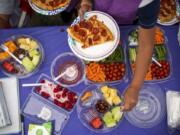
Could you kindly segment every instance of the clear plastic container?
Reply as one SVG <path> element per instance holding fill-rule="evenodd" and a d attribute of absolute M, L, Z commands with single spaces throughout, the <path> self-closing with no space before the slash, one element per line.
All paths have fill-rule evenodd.
<path fill-rule="evenodd" d="M 140 128 L 151 128 L 159 124 L 163 119 L 166 113 L 166 106 L 165 97 L 165 93 L 162 88 L 159 85 L 151 84 L 146 85 L 148 84 L 144 85 L 140 92 L 138 103 L 135 108 L 134 107 L 132 111 L 126 113 L 125 116 L 126 119 L 133 125 Z"/>
<path fill-rule="evenodd" d="M 69 119 L 69 114 L 66 112 L 60 109 L 53 105 L 48 103 L 45 99 L 42 98 L 37 95 L 33 94 L 31 94 L 27 99 L 22 108 L 22 114 L 34 122 L 38 124 L 40 124 L 44 123 L 48 121 L 50 121 L 54 122 L 54 133 L 52 134 L 57 134 L 57 135 L 61 134 L 61 133 L 66 125 Z M 43 108 L 45 111 L 45 109 L 49 111 L 50 112 L 48 117 L 50 118 L 47 121 L 42 119 L 40 116 L 42 112 Z"/>
<path fill-rule="evenodd" d="M 91 80 L 90 81 L 86 75 L 85 83 L 86 82 L 88 84 L 102 84 L 100 85 L 105 84 L 118 84 L 124 81 L 127 82 L 128 80 L 128 73 L 127 60 L 125 56 L 126 56 L 125 53 L 126 48 L 124 44 L 122 42 L 117 48 L 123 49 L 122 50 L 123 54 L 122 58 L 123 56 L 123 61 L 119 62 L 107 62 L 108 63 L 106 64 L 111 63 L 119 63 L 124 64 L 125 68 L 125 72 L 123 76 L 120 80 L 112 81 L 97 82 L 95 82 Z M 103 60 L 96 63 L 100 63 L 105 64 L 106 62 L 103 61 L 105 60 Z"/>
<path fill-rule="evenodd" d="M 63 7 L 59 8 L 55 10 L 45 10 L 38 7 L 34 4 L 33 4 L 32 0 L 28 0 L 29 4 L 30 5 L 32 9 L 38 13 L 42 14 L 43 15 L 55 15 L 60 13 L 66 9 L 69 5 L 70 4 L 67 5 Z M 69 4 L 70 3 L 72 1 L 70 0 Z"/>
<path fill-rule="evenodd" d="M 100 100 L 105 100 L 104 96 L 103 95 L 100 90 L 100 88 L 104 86 L 108 86 L 104 84 L 105 85 L 91 85 L 83 90 L 83 91 L 78 101 L 77 106 L 77 111 L 78 117 L 83 125 L 90 130 L 96 133 L 106 133 L 111 131 L 117 128 L 120 124 L 123 119 L 123 112 L 121 112 L 122 114 L 120 121 L 113 127 L 107 127 L 103 121 L 104 120 L 102 120 L 103 124 L 103 126 L 101 128 L 97 129 L 93 127 L 90 123 L 90 119 L 91 120 L 96 117 L 100 117 L 101 119 L 103 118 L 104 114 L 108 113 L 107 112 L 111 111 L 112 108 L 116 106 L 120 106 L 121 104 L 121 103 L 118 105 L 110 106 L 106 113 L 99 113 L 96 109 L 96 103 Z M 86 91 L 91 91 L 93 95 L 90 97 L 88 102 L 86 103 L 88 104 L 83 104 L 80 98 L 82 97 L 85 92 L 88 92 Z M 117 90 L 118 96 L 122 97 L 118 89 Z M 113 86 L 109 86 L 110 87 L 117 89 Z"/>
<path fill-rule="evenodd" d="M 72 106 L 74 107 L 70 110 L 68 110 L 60 106 L 56 105 L 53 101 L 52 97 L 43 97 L 39 92 L 38 94 L 37 88 L 41 88 L 39 87 L 34 87 L 33 89 L 32 87 L 32 92 L 26 100 L 22 108 L 22 114 L 31 120 L 39 124 L 49 121 L 55 122 L 54 134 L 61 134 L 61 133 L 63 129 L 66 125 L 68 121 L 70 116 L 76 105 L 76 103 Z M 42 73 L 36 83 L 45 83 L 40 81 L 42 80 L 46 80 L 53 83 L 54 84 L 50 84 L 46 85 L 49 86 L 53 87 L 58 84 L 55 82 L 48 76 Z M 54 90 L 52 91 L 56 93 L 56 94 L 61 91 Z M 59 86 L 62 90 L 66 89 L 66 88 Z M 78 98 L 78 94 L 74 92 L 76 94 L 77 98 L 76 102 L 77 102 Z M 69 94 L 69 92 L 73 92 L 69 89 L 67 89 Z"/>
<path fill-rule="evenodd" d="M 85 66 L 83 61 L 77 57 L 73 54 L 68 52 L 61 54 L 54 59 L 51 66 L 51 74 L 52 78 L 56 78 L 59 74 L 65 72 L 67 68 L 72 67 L 74 67 L 72 72 L 66 74 L 56 81 L 56 82 L 65 87 L 71 87 L 77 85 L 83 81 L 84 79 Z"/>
<path fill-rule="evenodd" d="M 161 29 L 161 30 L 164 34 L 165 39 L 165 43 L 163 45 L 167 52 L 166 60 L 164 61 L 167 61 L 169 64 L 170 72 L 168 76 L 162 79 L 160 79 L 146 80 L 143 82 L 148 83 L 160 83 L 171 79 L 173 70 L 172 65 L 172 60 L 171 55 L 169 49 L 167 45 L 168 45 L 168 40 L 166 36 L 164 31 Z M 134 44 L 129 45 L 129 37 L 130 33 L 137 29 L 138 28 L 134 28 L 134 29 L 129 31 L 128 34 L 129 32 L 128 37 L 128 41 L 126 42 L 127 44 L 127 54 L 128 54 L 127 56 L 128 62 L 127 62 L 129 66 L 130 74 L 129 73 L 131 79 L 133 77 L 133 73 L 131 65 L 132 63 L 130 59 L 130 57 L 129 52 L 130 48 L 136 48 L 137 46 L 138 45 Z M 155 57 L 155 51 L 154 49 L 153 57 Z"/>
<path fill-rule="evenodd" d="M 57 105 L 55 101 L 51 96 L 47 97 L 43 97 L 39 92 L 38 94 L 37 88 L 38 88 L 40 87 L 35 87 L 32 89 L 32 93 L 33 93 L 39 96 L 44 99 L 48 102 L 54 105 L 54 106 L 58 106 L 57 107 L 64 110 L 65 112 L 70 113 L 74 110 L 75 107 L 79 96 L 78 97 L 78 93 L 74 92 L 70 89 L 68 87 L 68 89 L 64 87 L 63 87 L 60 85 L 59 85 L 55 82 L 48 76 L 44 74 L 41 74 L 39 78 L 36 83 L 41 83 L 42 80 L 46 80 L 53 83 L 55 85 L 61 87 L 62 91 L 59 92 L 61 93 L 65 88 L 68 92 L 67 93 L 71 92 L 75 93 L 77 98 L 75 102 L 74 104 L 73 102 L 73 107 L 71 109 L 67 110 L 66 108 L 62 108 L 62 106 Z M 58 92 L 54 92 L 56 93 L 56 97 Z M 60 94 L 61 96 L 62 98 L 62 94 Z M 53 87 L 55 86 L 50 86 Z"/>
<path fill-rule="evenodd" d="M 38 64 L 35 69 L 31 72 L 26 71 L 23 65 L 20 64 L 10 57 L 2 61 L 1 62 L 1 66 L 0 66 L 2 70 L 2 72 L 6 75 L 11 77 L 22 78 L 26 78 L 31 76 L 36 73 L 39 69 L 44 59 L 44 52 L 43 48 L 41 44 L 38 40 L 33 37 L 29 35 L 16 35 L 12 36 L 6 40 L 1 44 L 3 44 L 8 41 L 15 41 L 20 38 L 29 38 L 35 41 L 38 45 L 38 49 L 35 49 L 39 51 L 40 55 L 40 60 Z M 10 63 L 13 63 L 19 67 L 19 73 L 14 73 L 16 74 L 9 73 L 2 68 L 2 63 L 7 60 L 10 60 L 10 58 L 12 62 Z"/>

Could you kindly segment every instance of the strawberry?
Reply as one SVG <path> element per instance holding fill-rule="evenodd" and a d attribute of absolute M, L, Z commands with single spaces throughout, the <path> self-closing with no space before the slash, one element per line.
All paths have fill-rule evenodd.
<path fill-rule="evenodd" d="M 35 90 L 37 93 L 40 93 L 41 89 L 41 87 L 36 87 Z"/>
<path fill-rule="evenodd" d="M 41 82 L 39 83 L 45 83 L 45 80 L 43 79 L 39 81 Z"/>
<path fill-rule="evenodd" d="M 56 89 L 59 89 L 57 90 L 62 91 L 63 89 L 63 87 L 59 85 L 57 85 Z"/>
<path fill-rule="evenodd" d="M 59 99 L 61 98 L 61 95 L 60 94 L 56 94 L 56 98 Z"/>
<path fill-rule="evenodd" d="M 57 105 L 63 108 L 65 108 L 65 103 L 59 102 L 59 105 Z"/>
<path fill-rule="evenodd" d="M 59 107 L 59 101 L 56 99 L 54 99 L 54 104 L 58 105 Z"/>
<path fill-rule="evenodd" d="M 64 99 L 67 95 L 68 91 L 69 90 L 65 88 L 63 91 L 62 96 Z"/>
<path fill-rule="evenodd" d="M 65 103 L 65 110 L 66 108 L 69 112 L 73 107 L 74 106 L 70 103 L 72 102 L 67 101 Z"/>
<path fill-rule="evenodd" d="M 58 93 L 60 90 L 56 88 L 54 88 L 53 91 L 54 93 Z"/>
<path fill-rule="evenodd" d="M 50 94 L 47 93 L 43 91 L 42 93 L 41 91 L 41 96 L 47 99 L 50 97 Z"/>
<path fill-rule="evenodd" d="M 68 100 L 73 101 L 74 97 L 72 93 L 73 92 L 68 92 L 68 95 L 67 93 Z"/>
<path fill-rule="evenodd" d="M 11 73 L 12 72 L 13 72 L 15 68 L 14 67 L 12 64 L 7 61 L 5 61 L 5 63 L 4 61 L 2 65 L 3 67 L 6 71 Z"/>
<path fill-rule="evenodd" d="M 94 118 L 90 123 L 92 126 L 93 127 L 96 129 L 97 129 L 101 128 L 102 124 L 102 122 L 100 118 Z"/>
<path fill-rule="evenodd" d="M 54 103 L 58 106 L 64 108 L 65 108 L 65 103 L 62 103 L 56 99 L 54 99 Z"/>
<path fill-rule="evenodd" d="M 74 105 L 77 101 L 77 96 L 75 96 L 72 101 L 72 102 Z"/>

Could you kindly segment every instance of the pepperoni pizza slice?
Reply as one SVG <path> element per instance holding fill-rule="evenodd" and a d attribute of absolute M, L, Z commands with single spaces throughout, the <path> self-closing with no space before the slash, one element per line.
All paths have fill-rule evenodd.
<path fill-rule="evenodd" d="M 82 44 L 82 48 L 86 48 L 100 44 L 110 41 L 113 41 L 114 39 L 114 37 L 112 33 L 108 27 L 102 22 L 98 20 L 96 15 L 93 16 L 88 19 L 89 20 L 84 20 L 80 22 L 79 23 L 69 27 L 67 30 L 68 34 L 75 40 L 81 43 Z"/>
<path fill-rule="evenodd" d="M 38 7 L 45 10 L 55 10 L 59 8 L 63 7 L 69 4 L 70 2 L 70 0 L 32 0 L 32 3 L 36 5 Z"/>

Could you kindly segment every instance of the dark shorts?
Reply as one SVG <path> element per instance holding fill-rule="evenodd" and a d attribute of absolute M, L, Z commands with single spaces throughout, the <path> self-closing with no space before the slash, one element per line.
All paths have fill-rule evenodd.
<path fill-rule="evenodd" d="M 150 28 L 154 27 L 156 24 L 160 8 L 160 0 L 155 0 L 146 6 L 138 9 L 138 22 L 140 26 L 147 29 Z"/>

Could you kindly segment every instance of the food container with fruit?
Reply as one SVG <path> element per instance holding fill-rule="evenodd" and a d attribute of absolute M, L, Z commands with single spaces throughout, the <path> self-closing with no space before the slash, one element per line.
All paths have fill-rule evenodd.
<path fill-rule="evenodd" d="M 121 110 L 120 106 L 122 103 L 122 99 L 118 89 L 115 88 L 110 86 L 104 85 L 99 86 L 95 85 L 91 85 L 84 90 L 78 101 L 77 108 L 78 117 L 84 126 L 92 131 L 96 132 L 97 133 L 104 133 L 109 132 L 116 128 L 122 120 L 123 116 L 123 112 Z"/>
<path fill-rule="evenodd" d="M 43 84 L 42 86 L 38 86 L 33 88 L 33 92 L 38 95 L 42 97 L 51 103 L 57 106 L 65 111 L 69 113 L 73 111 L 74 107 L 75 106 L 78 99 L 78 94 L 60 85 L 55 82 L 49 77 L 46 75 L 42 74 L 38 80 L 37 83 Z"/>
<path fill-rule="evenodd" d="M 115 51 L 110 56 L 103 60 L 96 62 L 85 61 L 86 67 L 86 77 L 87 83 L 120 83 L 120 81 L 127 79 L 127 74 L 126 61 L 124 53 L 124 49 L 122 45 L 123 44 L 119 44 L 119 45 Z"/>
<path fill-rule="evenodd" d="M 56 82 L 63 86 L 68 87 L 77 85 L 84 80 L 84 68 L 85 66 L 83 61 L 77 57 L 72 53 L 67 52 L 62 54 L 61 54 L 54 59 L 51 66 L 51 75 L 54 79 L 60 75 L 63 74 L 61 78 L 57 79 L 57 81 Z"/>
<path fill-rule="evenodd" d="M 161 65 L 161 66 L 152 60 L 152 62 L 151 62 L 147 73 L 145 78 L 145 82 L 156 82 L 166 80 L 170 78 L 172 73 L 170 53 L 167 46 L 167 39 L 165 35 L 165 33 L 161 28 L 157 27 L 156 29 L 155 36 L 155 44 L 153 52 L 153 58 L 158 61 Z M 135 63 L 137 54 L 138 46 L 138 29 L 135 29 L 131 31 L 128 38 L 128 46 L 129 62 L 131 69 L 131 77 L 133 76 L 135 69 Z"/>
<path fill-rule="evenodd" d="M 39 41 L 38 41 L 34 38 L 28 35 L 16 35 L 9 38 L 1 44 L 8 48 L 9 52 L 10 52 L 16 56 L 20 61 L 21 62 L 16 61 L 13 57 L 9 55 L 9 53 L 1 49 L 0 50 L 0 62 L 1 68 L 4 74 L 5 74 L 8 76 L 14 76 L 18 78 L 23 78 L 28 77 L 35 73 L 39 68 L 43 60 L 44 56 L 44 52 L 42 47 Z"/>

